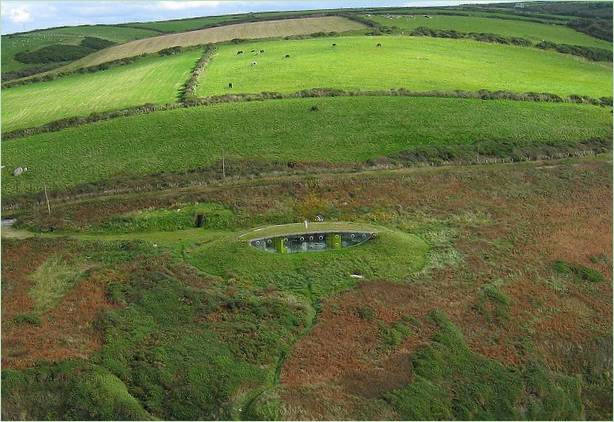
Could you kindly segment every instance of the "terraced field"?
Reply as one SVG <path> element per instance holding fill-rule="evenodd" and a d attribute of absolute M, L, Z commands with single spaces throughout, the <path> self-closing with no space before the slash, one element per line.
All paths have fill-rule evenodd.
<path fill-rule="evenodd" d="M 80 67 L 91 66 L 110 61 L 142 54 L 155 52 L 174 46 L 186 46 L 227 41 L 234 39 L 250 39 L 309 34 L 319 32 L 342 32 L 363 29 L 365 25 L 340 17 L 319 17 L 258 22 L 237 24 L 180 33 L 159 36 L 111 47 L 92 54 L 59 69 L 60 70 L 68 70 Z"/>
<path fill-rule="evenodd" d="M 364 37 L 256 42 L 245 43 L 239 46 L 222 45 L 205 72 L 201 76 L 198 94 L 204 96 L 234 93 L 257 93 L 265 91 L 290 92 L 317 87 L 340 88 L 350 90 L 369 90 L 401 88 L 416 90 L 452 90 L 461 89 L 475 91 L 479 89 L 547 92 L 563 95 L 611 96 L 612 87 L 612 64 L 590 62 L 572 56 L 530 48 L 498 45 L 466 40 L 438 39 L 399 36 L 380 38 Z M 262 54 L 252 53 L 237 55 L 238 49 L 247 52 L 265 50 Z M 232 89 L 227 86 L 231 81 Z"/>
<path fill-rule="evenodd" d="M 40 190 L 44 184 L 53 189 L 62 189 L 79 183 L 96 181 L 118 174 L 145 174 L 164 171 L 183 171 L 209 165 L 220 160 L 223 149 L 227 158 L 340 163 L 360 162 L 421 147 L 456 148 L 482 141 L 495 142 L 489 148 L 496 150 L 507 145 L 525 146 L 534 143 L 561 145 L 579 140 L 606 139 L 611 136 L 611 115 L 608 109 L 591 106 L 502 101 L 487 101 L 439 98 L 379 97 L 347 97 L 340 98 L 301 99 L 228 104 L 175 110 L 112 120 L 46 134 L 6 141 L 3 145 L 3 158 L 7 171 L 20 165 L 30 167 L 30 171 L 19 178 L 6 178 L 3 184 L 3 194 Z M 317 111 L 309 110 L 317 105 Z"/>
<path fill-rule="evenodd" d="M 76 74 L 49 81 L 13 87 L 2 91 L 2 130 L 6 131 L 39 125 L 62 118 L 89 114 L 95 112 L 111 110 L 148 103 L 169 103 L 177 101 L 180 88 L 188 78 L 189 74 L 202 52 L 198 49 L 176 55 L 163 57 L 153 56 L 141 59 L 134 63 L 91 74 Z"/>
<path fill-rule="evenodd" d="M 423 15 L 409 15 L 371 16 L 367 18 L 384 26 L 397 27 L 402 31 L 410 31 L 419 27 L 425 27 L 444 30 L 455 30 L 461 32 L 478 32 L 498 34 L 505 36 L 525 38 L 537 42 L 545 40 L 550 42 L 585 46 L 612 50 L 612 43 L 592 37 L 574 30 L 564 25 L 544 24 L 536 22 L 525 22 L 517 20 L 496 19 L 476 16 L 451 16 L 432 14 L 428 18 Z"/>

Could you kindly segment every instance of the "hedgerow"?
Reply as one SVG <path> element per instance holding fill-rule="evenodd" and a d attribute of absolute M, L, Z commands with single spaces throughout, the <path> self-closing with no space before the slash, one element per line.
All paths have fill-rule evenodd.
<path fill-rule="evenodd" d="M 190 78 L 186 82 L 183 87 L 180 94 L 180 102 L 185 103 L 196 98 L 196 89 L 198 85 L 198 81 L 201 74 L 206 67 L 212 55 L 216 48 L 211 44 L 207 44 L 204 49 L 203 54 L 195 66 L 191 73 Z"/>
<path fill-rule="evenodd" d="M 587 96 L 573 95 L 565 97 L 550 93 L 529 92 L 525 93 L 516 93 L 509 91 L 492 91 L 484 89 L 477 91 L 465 91 L 461 90 L 449 91 L 414 91 L 403 88 L 386 90 L 370 91 L 349 91 L 333 88 L 314 88 L 287 94 L 275 92 L 264 92 L 257 94 L 230 94 L 200 98 L 190 95 L 196 89 L 196 83 L 191 77 L 183 89 L 180 103 L 156 104 L 146 104 L 113 111 L 92 113 L 86 116 L 78 116 L 61 119 L 39 126 L 14 130 L 1 134 L 4 140 L 19 138 L 41 133 L 58 131 L 67 128 L 110 119 L 186 107 L 193 107 L 232 102 L 259 101 L 278 99 L 326 97 L 371 96 L 397 96 L 418 97 L 461 98 L 491 100 L 504 100 L 587 104 L 599 106 L 613 106 L 613 97 L 602 97 L 598 99 Z M 203 55 L 203 67 L 208 62 L 212 49 Z"/>
<path fill-rule="evenodd" d="M 555 50 L 561 53 L 580 56 L 592 61 L 612 61 L 612 52 L 604 49 L 599 48 L 565 44 L 559 44 L 548 41 L 542 41 L 535 44 L 531 41 L 527 39 L 519 37 L 507 37 L 490 33 L 461 32 L 454 30 L 446 30 L 434 29 L 426 27 L 418 27 L 409 34 L 412 36 L 425 36 L 439 38 L 445 38 L 460 39 L 464 38 L 473 39 L 477 41 L 537 48 L 544 49 Z"/>
<path fill-rule="evenodd" d="M 148 57 L 156 54 L 161 55 L 171 55 L 168 51 L 162 54 L 163 50 L 156 53 L 147 53 L 135 56 L 118 59 L 96 65 L 80 68 L 73 70 L 47 74 L 33 77 L 28 79 L 21 79 L 13 81 L 7 81 L 2 84 L 2 88 L 6 89 L 12 87 L 34 83 L 50 81 L 75 74 L 92 73 L 109 69 L 115 67 L 133 63 L 140 59 Z M 195 45 L 197 46 L 181 47 L 173 47 L 165 50 L 172 50 L 173 54 L 203 47 L 202 45 Z"/>

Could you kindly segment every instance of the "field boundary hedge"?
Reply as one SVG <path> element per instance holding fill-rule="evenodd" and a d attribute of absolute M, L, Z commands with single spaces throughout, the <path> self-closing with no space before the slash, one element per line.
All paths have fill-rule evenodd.
<path fill-rule="evenodd" d="M 213 53 L 215 52 L 216 48 L 213 44 L 207 44 L 205 47 L 202 55 L 191 72 L 190 78 L 186 82 L 182 88 L 180 94 L 180 103 L 186 103 L 197 98 L 196 92 L 199 82 L 199 77 L 208 64 Z"/>
<path fill-rule="evenodd" d="M 175 109 L 235 102 L 243 102 L 303 98 L 334 97 L 369 96 L 393 96 L 478 99 L 483 100 L 501 100 L 543 102 L 585 104 L 604 107 L 613 105 L 613 97 L 602 97 L 598 99 L 587 96 L 573 95 L 565 97 L 550 93 L 529 92 L 523 93 L 516 93 L 508 91 L 493 91 L 485 89 L 477 91 L 465 91 L 461 90 L 449 91 L 432 90 L 428 91 L 415 91 L 403 88 L 383 90 L 349 91 L 332 88 L 313 88 L 287 94 L 276 92 L 263 92 L 255 94 L 229 94 L 217 96 L 188 98 L 183 93 L 181 101 L 177 103 L 155 104 L 148 103 L 138 106 L 104 112 L 95 112 L 85 116 L 74 116 L 53 121 L 43 125 L 10 131 L 2 134 L 2 140 L 9 140 L 49 132 L 53 132 L 86 124 L 117 118 Z M 200 65 L 204 67 L 210 58 L 211 48 L 201 58 L 193 71 L 197 71 Z M 191 82 L 191 78 L 185 83 L 184 91 Z"/>
<path fill-rule="evenodd" d="M 92 182 L 86 182 L 64 189 L 48 191 L 47 196 L 54 201 L 68 201 L 104 195 L 143 193 L 168 189 L 178 189 L 252 179 L 259 177 L 275 177 L 302 176 L 317 173 L 339 174 L 366 171 L 389 170 L 422 167 L 435 167 L 457 165 L 471 165 L 498 164 L 592 156 L 612 150 L 611 138 L 595 138 L 560 144 L 549 142 L 537 142 L 523 145 L 512 142 L 486 141 L 477 141 L 472 144 L 461 145 L 419 146 L 412 149 L 353 163 L 338 163 L 240 159 L 227 158 L 224 163 L 225 177 L 222 172 L 222 162 L 219 160 L 203 167 L 180 171 L 162 172 L 140 175 L 122 175 Z M 2 211 L 15 211 L 32 205 L 45 206 L 46 200 L 44 192 L 30 192 L 9 195 L 3 198 Z"/>
<path fill-rule="evenodd" d="M 148 53 L 110 61 L 96 65 L 79 68 L 74 70 L 48 74 L 25 79 L 13 80 L 3 82 L 1 86 L 4 90 L 12 87 L 41 82 L 47 82 L 76 74 L 93 73 L 103 71 L 120 66 L 131 64 L 148 57 L 169 55 L 203 48 L 203 45 L 195 45 L 193 46 L 182 47 L 178 46 L 152 53 Z M 173 50 L 171 53 L 165 50 Z"/>
<path fill-rule="evenodd" d="M 519 37 L 508 37 L 490 33 L 462 32 L 454 30 L 446 30 L 434 29 L 426 27 L 418 27 L 409 33 L 410 36 L 424 36 L 436 38 L 467 39 L 471 39 L 482 42 L 494 43 L 527 47 L 532 47 L 547 50 L 553 50 L 560 53 L 573 55 L 583 57 L 592 61 L 607 61 L 612 62 L 612 52 L 601 48 L 580 46 L 579 45 L 561 44 L 548 41 L 542 41 L 538 43 L 534 43 L 527 39 Z"/>

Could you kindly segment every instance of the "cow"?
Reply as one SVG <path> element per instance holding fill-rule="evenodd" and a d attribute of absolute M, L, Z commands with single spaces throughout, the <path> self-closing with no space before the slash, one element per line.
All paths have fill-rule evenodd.
<path fill-rule="evenodd" d="M 252 61 L 251 64 L 251 66 L 257 65 L 257 62 L 256 61 Z"/>
<path fill-rule="evenodd" d="M 237 55 L 243 54 L 243 52 L 244 51 L 241 50 L 237 51 Z"/>
<path fill-rule="evenodd" d="M 19 176 L 28 170 L 27 167 L 23 168 L 21 167 L 16 167 L 13 172 L 13 176 Z"/>
<path fill-rule="evenodd" d="M 259 51 L 261 52 L 259 53 L 263 53 L 266 51 L 263 49 Z"/>
<path fill-rule="evenodd" d="M 333 43 L 332 46 L 335 47 L 336 45 L 336 43 Z"/>
<path fill-rule="evenodd" d="M 233 88 L 233 86 L 232 82 L 229 82 L 228 84 L 228 88 Z"/>
<path fill-rule="evenodd" d="M 291 55 L 287 54 L 286 53 L 285 58 L 290 58 L 290 56 Z"/>
<path fill-rule="evenodd" d="M 377 47 L 381 47 L 383 45 L 381 43 L 377 43 Z"/>

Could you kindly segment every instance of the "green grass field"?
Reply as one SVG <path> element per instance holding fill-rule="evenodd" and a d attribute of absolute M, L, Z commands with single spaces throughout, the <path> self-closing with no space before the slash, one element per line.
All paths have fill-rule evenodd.
<path fill-rule="evenodd" d="M 59 28 L 29 32 L 27 33 L 3 36 L 1 41 L 2 47 L 2 72 L 14 71 L 34 66 L 32 65 L 19 62 L 14 58 L 15 54 L 22 51 L 33 51 L 48 45 L 57 44 L 65 44 L 74 45 L 79 44 L 84 37 L 93 37 L 100 38 L 115 42 L 120 43 L 157 35 L 156 31 L 145 29 L 116 26 L 96 25 L 86 25 L 84 26 Z"/>
<path fill-rule="evenodd" d="M 194 18 L 170 20 L 166 21 L 143 22 L 129 23 L 125 24 L 125 26 L 148 29 L 170 33 L 197 30 L 213 26 L 219 24 L 230 24 L 244 21 L 247 19 L 256 19 L 278 18 L 289 16 L 299 16 L 314 13 L 311 11 L 294 11 L 292 12 L 274 12 L 244 13 L 228 15 L 213 16 L 209 16 Z"/>
<path fill-rule="evenodd" d="M 318 87 L 325 87 L 358 90 L 405 88 L 416 90 L 475 90 L 484 89 L 522 92 L 535 91 L 569 95 L 610 96 L 612 91 L 612 64 L 590 62 L 572 56 L 529 48 L 490 44 L 473 41 L 400 36 L 375 38 L 363 37 L 257 42 L 221 46 L 208 67 L 201 77 L 198 94 L 204 96 L 234 93 L 258 93 L 264 91 L 289 92 Z M 252 53 L 237 55 L 237 50 L 250 51 L 264 49 L 265 53 L 256 55 Z M 230 81 L 234 84 L 232 89 L 227 88 Z M 382 47 L 376 47 L 376 43 L 382 43 Z M 258 65 L 250 65 L 255 60 Z"/>
<path fill-rule="evenodd" d="M 235 39 L 251 39 L 277 37 L 296 35 L 303 35 L 320 32 L 344 32 L 366 28 L 361 24 L 342 17 L 325 17 L 291 19 L 242 23 L 173 34 L 167 34 L 110 47 L 91 54 L 53 71 L 64 71 L 98 64 L 127 57 L 131 57 L 145 53 L 151 53 L 175 46 L 188 46 L 229 41 Z"/>
<path fill-rule="evenodd" d="M 337 163 L 360 162 L 381 156 L 424 146 L 444 147 L 469 144 L 479 141 L 499 142 L 503 144 L 528 145 L 534 142 L 561 144 L 595 138 L 611 137 L 612 118 L 609 108 L 566 104 L 433 98 L 383 97 L 344 97 L 283 100 L 229 104 L 175 110 L 112 120 L 3 142 L 3 195 L 42 190 L 44 184 L 53 189 L 61 189 L 81 183 L 95 181 L 119 174 L 146 174 L 163 171 L 181 171 L 209 165 L 220 159 L 223 147 L 227 159 L 293 160 Z M 8 177 L 10 170 L 21 165 L 31 169 L 20 178 Z M 318 105 L 319 111 L 309 111 L 312 105 Z"/>
<path fill-rule="evenodd" d="M 2 131 L 8 131 L 20 128 L 35 126 L 66 117 L 87 115 L 93 112 L 99 112 L 150 103 L 166 103 L 175 102 L 182 84 L 188 79 L 191 70 L 202 53 L 199 49 L 177 55 L 161 57 L 157 56 L 148 57 L 128 65 L 120 66 L 90 74 L 76 74 L 54 80 L 9 88 L 2 91 Z"/>
<path fill-rule="evenodd" d="M 402 31 L 410 31 L 418 27 L 425 27 L 444 30 L 455 30 L 461 32 L 477 32 L 492 33 L 505 36 L 521 37 L 537 42 L 544 40 L 559 43 L 601 48 L 611 50 L 612 43 L 592 37 L 565 26 L 515 20 L 496 19 L 481 17 L 435 15 L 426 18 L 422 15 L 415 15 L 411 17 L 407 15 L 379 16 L 372 16 L 367 18 L 384 26 L 397 27 Z"/>

